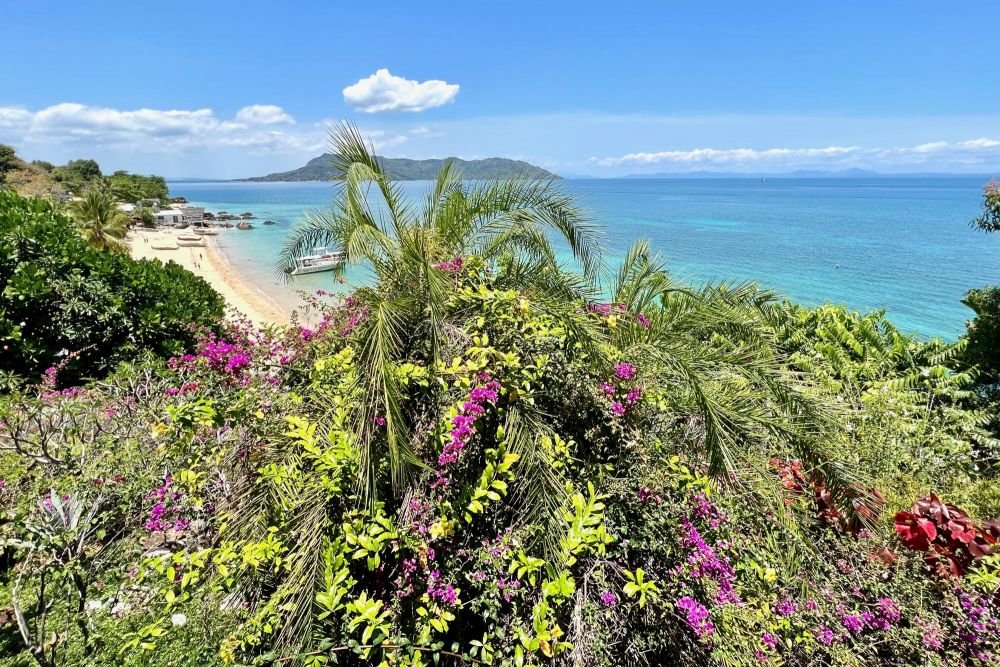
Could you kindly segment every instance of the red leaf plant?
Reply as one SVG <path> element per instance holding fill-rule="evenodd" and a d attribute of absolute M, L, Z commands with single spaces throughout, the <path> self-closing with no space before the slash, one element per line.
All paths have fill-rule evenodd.
<path fill-rule="evenodd" d="M 805 494 L 807 489 L 811 489 L 819 518 L 839 531 L 857 535 L 878 518 L 885 503 L 884 498 L 881 493 L 874 489 L 853 485 L 835 491 L 828 487 L 822 477 L 807 475 L 798 459 L 786 460 L 775 457 L 770 460 L 770 466 L 776 472 L 787 495 L 784 502 L 787 506 L 793 504 L 796 497 Z"/>
<path fill-rule="evenodd" d="M 909 512 L 901 511 L 895 515 L 895 529 L 903 545 L 911 550 L 925 552 L 925 562 L 940 575 L 962 576 L 974 561 L 991 553 L 1000 538 L 1000 522 L 993 520 L 977 524 L 963 511 L 953 505 L 943 503 L 934 495 L 917 500 Z"/>

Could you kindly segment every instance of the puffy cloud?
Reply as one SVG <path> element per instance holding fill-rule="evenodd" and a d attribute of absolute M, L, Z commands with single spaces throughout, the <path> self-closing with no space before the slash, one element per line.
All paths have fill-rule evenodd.
<path fill-rule="evenodd" d="M 243 123 L 250 125 L 258 125 L 288 123 L 293 124 L 295 120 L 279 106 L 271 105 L 252 105 L 241 108 L 236 114 L 235 117 L 236 122 Z"/>
<path fill-rule="evenodd" d="M 429 80 L 420 82 L 393 75 L 385 67 L 371 75 L 343 89 L 344 100 L 354 108 L 363 112 L 372 113 L 395 111 L 405 111 L 416 112 L 444 105 L 454 100 L 459 91 L 459 85 L 439 80 Z"/>
<path fill-rule="evenodd" d="M 619 156 L 590 158 L 590 163 L 605 167 L 635 166 L 639 167 L 655 165 L 670 171 L 684 171 L 694 169 L 796 169 L 805 168 L 840 169 L 853 167 L 901 169 L 939 164 L 956 165 L 973 165 L 1000 158 L 1000 140 L 980 138 L 958 142 L 936 141 L 907 147 L 871 148 L 856 146 L 833 146 L 817 148 L 773 148 L 763 149 L 743 148 L 723 149 L 705 148 L 631 153 Z"/>
<path fill-rule="evenodd" d="M 0 107 L 0 128 L 8 128 L 21 127 L 29 121 L 31 117 L 31 113 L 24 109 L 12 107 Z"/>
<path fill-rule="evenodd" d="M 122 110 L 67 102 L 53 105 L 33 112 L 15 107 L 0 107 L 0 138 L 20 143 L 61 144 L 83 143 L 96 148 L 132 148 L 148 152 L 179 152 L 216 147 L 241 147 L 257 153 L 283 152 L 287 153 L 314 152 L 324 147 L 325 128 L 311 126 L 299 127 L 281 107 L 270 105 L 252 105 L 240 109 L 231 120 L 221 119 L 209 108 L 191 110 L 151 109 Z M 278 124 L 288 125 L 288 130 L 278 130 L 271 127 Z"/>

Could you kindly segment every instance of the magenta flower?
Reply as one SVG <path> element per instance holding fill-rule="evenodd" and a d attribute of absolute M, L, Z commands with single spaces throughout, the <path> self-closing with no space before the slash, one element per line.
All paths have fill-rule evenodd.
<path fill-rule="evenodd" d="M 841 620 L 843 625 L 853 634 L 858 634 L 864 629 L 864 622 L 862 618 L 856 615 L 845 615 Z"/>
<path fill-rule="evenodd" d="M 778 639 L 773 633 L 767 632 L 762 635 L 761 639 L 761 643 L 773 650 L 777 647 Z"/>
<path fill-rule="evenodd" d="M 640 387 L 636 386 L 631 388 L 628 392 L 626 398 L 626 402 L 630 404 L 635 404 L 641 399 L 642 395 L 642 391 Z"/>
<path fill-rule="evenodd" d="M 635 366 L 626 362 L 621 362 L 616 365 L 614 369 L 616 374 L 619 379 L 626 381 L 633 379 L 635 376 L 637 371 Z"/>
<path fill-rule="evenodd" d="M 637 314 L 636 318 L 638 322 L 643 328 L 648 329 L 650 328 L 651 324 L 650 320 L 648 318 L 645 314 L 641 312 Z"/>
<path fill-rule="evenodd" d="M 608 396 L 613 396 L 616 391 L 615 385 L 610 382 L 600 382 L 599 387 L 604 394 Z"/>
<path fill-rule="evenodd" d="M 461 413 L 453 417 L 449 441 L 439 455 L 438 464 L 440 468 L 457 462 L 460 453 L 475 434 L 475 420 L 486 411 L 484 405 L 495 404 L 499 397 L 500 384 L 484 375 L 480 379 L 486 383 L 478 385 L 470 391 L 467 401 L 463 404 Z M 432 488 L 446 487 L 448 483 L 447 477 L 442 470 L 438 472 L 436 481 L 432 484 Z"/>
<path fill-rule="evenodd" d="M 616 401 L 611 404 L 612 413 L 617 417 L 625 416 L 626 410 L 625 406 L 621 403 Z"/>
<path fill-rule="evenodd" d="M 896 602 L 890 598 L 883 597 L 879 599 L 878 603 L 884 619 L 889 623 L 895 623 L 899 621 L 901 617 L 901 612 Z"/>
<path fill-rule="evenodd" d="M 688 596 L 686 596 L 676 601 L 676 607 L 681 611 L 685 613 L 685 620 L 699 639 L 706 639 L 714 635 L 715 630 L 714 625 L 710 619 L 710 614 L 707 608 L 699 602 Z"/>
<path fill-rule="evenodd" d="M 835 633 L 827 626 L 820 626 L 813 634 L 818 642 L 826 646 L 832 645 L 836 639 Z"/>
<path fill-rule="evenodd" d="M 775 606 L 775 613 L 783 617 L 789 616 L 793 614 L 797 611 L 797 606 L 795 602 L 788 598 L 784 598 L 778 601 Z"/>
<path fill-rule="evenodd" d="M 457 592 L 451 584 L 446 584 L 441 581 L 441 576 L 440 571 L 435 570 L 430 573 L 428 584 L 428 594 L 430 598 L 440 603 L 448 606 L 452 606 L 457 602 L 458 598 Z"/>
<path fill-rule="evenodd" d="M 618 601 L 616 594 L 609 590 L 605 591 L 601 594 L 601 600 L 602 604 L 606 607 L 612 607 L 616 605 Z"/>

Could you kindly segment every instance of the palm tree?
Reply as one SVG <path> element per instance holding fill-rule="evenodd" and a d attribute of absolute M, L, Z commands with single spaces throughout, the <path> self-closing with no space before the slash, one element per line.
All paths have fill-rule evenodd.
<path fill-rule="evenodd" d="M 127 231 L 127 219 L 122 211 L 118 210 L 116 200 L 107 190 L 99 188 L 91 188 L 84 197 L 70 206 L 70 213 L 77 223 L 80 233 L 92 248 L 122 254 L 130 253 L 130 248 L 124 241 Z"/>
<path fill-rule="evenodd" d="M 371 450 L 375 442 L 372 424 L 378 414 L 386 420 L 388 456 L 394 488 L 401 491 L 406 477 L 420 465 L 410 450 L 408 433 L 400 408 L 401 396 L 393 367 L 416 347 L 428 345 L 432 360 L 438 360 L 448 332 L 447 309 L 451 281 L 449 273 L 463 257 L 474 256 L 513 285 L 534 289 L 538 295 L 536 307 L 543 308 L 568 300 L 579 300 L 595 282 L 602 262 L 597 230 L 553 180 L 525 179 L 463 182 L 448 163 L 442 168 L 421 207 L 407 200 L 400 185 L 388 176 L 373 148 L 353 125 L 344 123 L 332 132 L 334 173 L 341 174 L 331 211 L 312 214 L 305 223 L 293 230 L 280 258 L 279 271 L 293 268 L 296 258 L 317 246 L 336 246 L 347 256 L 334 271 L 339 278 L 348 266 L 362 266 L 374 273 L 374 280 L 353 292 L 353 298 L 369 312 L 359 332 L 358 359 L 365 384 L 365 397 L 356 422 L 362 449 L 363 486 L 373 493 L 380 454 Z M 548 235 L 561 237 L 583 269 L 581 281 L 566 277 Z"/>
<path fill-rule="evenodd" d="M 615 328 L 612 342 L 625 358 L 636 360 L 654 385 L 670 387 L 678 413 L 696 415 L 701 423 L 701 436 L 713 472 L 731 474 L 770 456 L 776 443 L 790 447 L 833 487 L 844 488 L 852 478 L 837 462 L 829 448 L 831 417 L 822 405 L 806 396 L 802 380 L 789 371 L 774 335 L 786 315 L 771 294 L 751 284 L 711 285 L 697 290 L 673 283 L 662 261 L 652 254 L 647 242 L 638 240 L 629 250 L 607 290 L 623 312 L 635 314 L 628 325 Z"/>

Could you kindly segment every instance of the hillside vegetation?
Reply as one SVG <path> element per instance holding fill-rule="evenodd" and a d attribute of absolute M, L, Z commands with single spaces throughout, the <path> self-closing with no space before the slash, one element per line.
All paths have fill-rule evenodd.
<path fill-rule="evenodd" d="M 676 283 L 646 243 L 635 243 L 620 266 L 604 266 L 599 231 L 553 181 L 461 181 L 446 164 L 422 206 L 411 206 L 356 131 L 346 126 L 336 135 L 338 168 L 357 177 L 337 184 L 333 208 L 296 230 L 285 249 L 286 260 L 320 241 L 346 250 L 344 267 L 366 265 L 374 278 L 345 297 L 317 292 L 309 304 L 312 325 L 260 329 L 238 320 L 199 334 L 192 347 L 168 360 L 133 360 L 100 381 L 56 393 L 60 368 L 0 404 L 0 657 L 2 665 L 409 665 L 589 666 L 642 665 L 992 665 L 1000 650 L 1000 490 L 996 482 L 998 446 L 984 383 L 968 360 L 969 342 L 919 341 L 896 330 L 881 313 L 859 314 L 833 305 L 807 310 L 781 301 L 751 284 L 691 286 Z M 552 238 L 566 242 L 576 259 L 572 270 L 556 262 Z"/>
<path fill-rule="evenodd" d="M 389 178 L 397 181 L 420 180 L 434 180 L 438 173 L 446 163 L 451 163 L 453 168 L 462 178 L 475 180 L 505 178 L 559 178 L 554 174 L 523 161 L 500 158 L 491 158 L 476 160 L 464 160 L 456 158 L 414 160 L 402 158 L 387 158 L 379 157 L 379 164 Z M 270 174 L 265 176 L 249 178 L 243 180 L 259 182 L 282 181 L 325 181 L 343 179 L 343 171 L 337 167 L 336 157 L 328 153 L 311 160 L 303 167 L 290 171 Z"/>
<path fill-rule="evenodd" d="M 12 147 L 0 144 L 0 186 L 7 185 L 23 196 L 34 197 L 65 197 L 82 194 L 94 187 L 107 187 L 117 200 L 130 203 L 152 198 L 165 200 L 169 194 L 165 179 L 159 176 L 144 176 L 119 170 L 108 176 L 102 174 L 99 164 L 91 159 L 70 160 L 66 165 L 58 166 L 39 160 L 28 162 L 18 157 Z"/>

